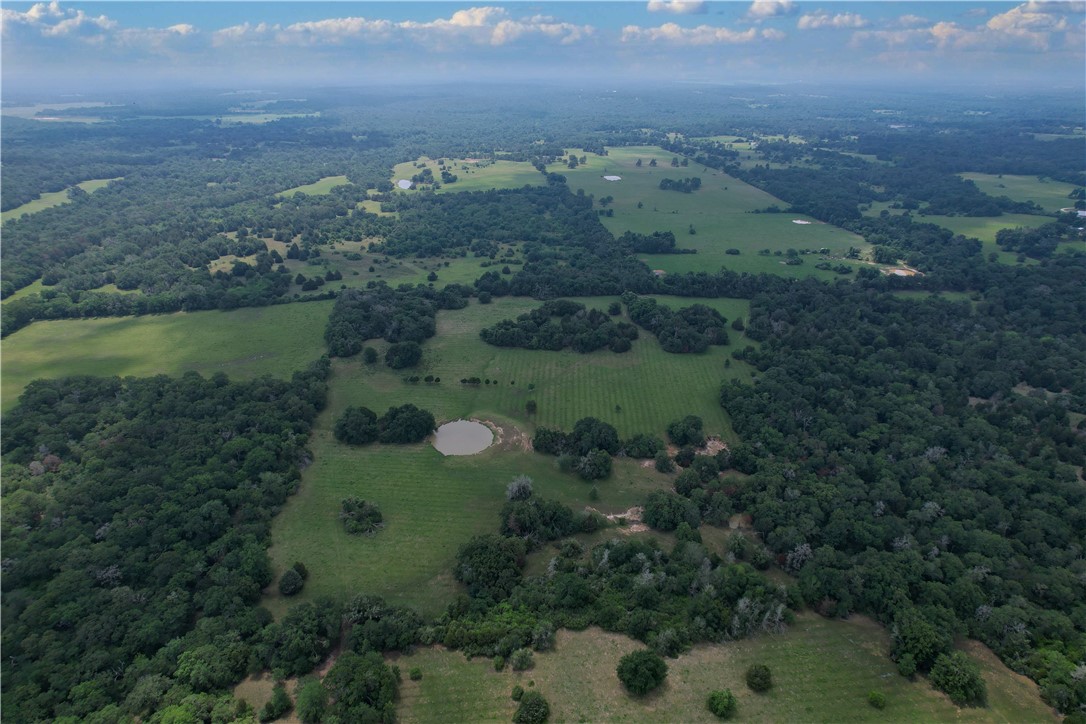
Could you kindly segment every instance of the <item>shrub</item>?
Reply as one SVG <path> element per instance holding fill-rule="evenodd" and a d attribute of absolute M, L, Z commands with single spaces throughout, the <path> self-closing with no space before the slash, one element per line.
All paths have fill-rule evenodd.
<path fill-rule="evenodd" d="M 911 678 L 916 673 L 917 667 L 915 659 L 912 654 L 907 653 L 900 656 L 897 663 L 897 668 L 900 675 L 907 678 Z"/>
<path fill-rule="evenodd" d="M 533 490 L 532 485 L 532 479 L 524 475 L 518 475 L 507 485 L 506 494 L 507 501 L 523 501 L 531 498 Z"/>
<path fill-rule="evenodd" d="M 499 655 L 494 657 L 493 662 L 493 666 L 495 671 L 503 671 L 506 665 L 506 660 L 504 656 Z"/>
<path fill-rule="evenodd" d="M 771 672 L 768 666 L 761 664 L 757 664 L 748 668 L 745 677 L 748 687 L 753 691 L 761 693 L 769 690 L 773 685 Z"/>
<path fill-rule="evenodd" d="M 955 704 L 962 706 L 983 706 L 986 701 L 986 688 L 977 664 L 961 651 L 955 651 L 950 654 L 940 654 L 930 672 L 930 679 L 933 687 L 947 694 Z"/>
<path fill-rule="evenodd" d="M 301 562 L 296 562 L 292 565 L 292 569 L 296 571 L 305 581 L 308 577 L 308 570 L 306 566 Z"/>
<path fill-rule="evenodd" d="M 514 671 L 522 671 L 530 669 L 535 665 L 532 650 L 524 647 L 513 652 L 510 658 L 510 665 Z"/>
<path fill-rule="evenodd" d="M 342 510 L 340 517 L 343 522 L 346 532 L 351 535 L 373 534 L 383 526 L 383 517 L 379 508 L 374 504 L 352 496 L 342 500 Z"/>
<path fill-rule="evenodd" d="M 592 449 L 577 462 L 577 471 L 581 478 L 585 480 L 596 480 L 606 478 L 612 473 L 612 460 L 610 455 L 606 451 L 599 449 Z"/>
<path fill-rule="evenodd" d="M 724 719 L 729 718 L 735 714 L 737 707 L 737 700 L 733 693 L 729 690 L 725 689 L 711 692 L 707 700 L 707 707 L 709 711 L 719 718 Z"/>
<path fill-rule="evenodd" d="M 420 667 L 414 667 L 409 670 L 409 679 L 413 681 L 418 681 L 424 678 Z"/>
<path fill-rule="evenodd" d="M 363 351 L 363 361 L 367 364 L 373 364 L 377 362 L 378 358 L 378 352 L 374 347 L 366 346 Z"/>
<path fill-rule="evenodd" d="M 523 687 L 518 684 L 514 686 L 511 692 L 511 697 L 513 701 L 520 701 L 524 694 L 525 693 Z"/>
<path fill-rule="evenodd" d="M 280 718 L 292 708 L 292 702 L 282 683 L 278 683 L 274 686 L 271 698 L 260 711 L 259 717 L 262 722 L 272 721 Z"/>
<path fill-rule="evenodd" d="M 876 709 L 881 710 L 885 708 L 887 702 L 885 694 L 879 691 L 873 690 L 868 693 L 867 698 L 869 705 Z"/>
<path fill-rule="evenodd" d="M 628 691 L 634 695 L 641 696 L 659 687 L 666 678 L 668 670 L 666 662 L 657 654 L 649 650 L 639 650 L 626 655 L 620 661 L 616 670 L 618 677 Z"/>
<path fill-rule="evenodd" d="M 290 568 L 284 572 L 279 581 L 278 587 L 281 594 L 285 596 L 291 596 L 295 595 L 301 591 L 304 585 L 304 580 L 297 570 Z"/>
<path fill-rule="evenodd" d="M 654 466 L 657 471 L 663 473 L 670 473 L 674 471 L 675 467 L 674 463 L 665 450 L 662 450 L 655 454 Z"/>
<path fill-rule="evenodd" d="M 513 718 L 514 724 L 541 724 L 549 718 L 550 710 L 549 704 L 542 695 L 534 691 L 524 692 L 520 700 L 518 708 Z"/>

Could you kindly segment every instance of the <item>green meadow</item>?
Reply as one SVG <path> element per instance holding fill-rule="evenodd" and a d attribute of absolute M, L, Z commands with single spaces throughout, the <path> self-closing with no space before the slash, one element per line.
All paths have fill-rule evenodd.
<path fill-rule="evenodd" d="M 112 179 L 94 179 L 82 182 L 72 187 L 55 192 L 43 193 L 39 197 L 16 208 L 0 213 L 0 223 L 15 219 L 69 202 L 68 195 L 69 189 L 77 187 L 89 193 L 93 192 L 108 185 L 112 181 L 120 179 L 114 178 Z"/>
<path fill-rule="evenodd" d="M 308 195 L 324 195 L 330 193 L 333 187 L 343 185 L 347 185 L 351 183 L 345 175 L 334 176 L 324 177 L 313 183 L 299 186 L 280 192 L 277 196 L 284 197 L 293 196 L 298 193 L 304 193 Z"/>
<path fill-rule="evenodd" d="M 995 242 L 996 233 L 1002 229 L 1024 227 L 1037 227 L 1052 221 L 1050 217 L 1020 214 L 1004 214 L 997 217 L 973 217 L 932 215 L 915 217 L 917 221 L 937 224 L 958 234 L 980 240 L 985 254 L 995 253 L 1000 262 L 1010 264 L 1017 263 L 1017 253 L 1003 251 Z"/>
<path fill-rule="evenodd" d="M 223 371 L 233 378 L 249 378 L 265 374 L 286 378 L 320 356 L 324 350 L 323 333 L 332 302 L 317 302 L 223 311 L 208 311 L 135 317 L 39 321 L 8 336 L 3 343 L 3 373 L 0 389 L 3 410 L 10 409 L 28 383 L 36 378 L 57 378 L 70 375 L 126 376 L 177 375 L 192 370 L 208 375 Z"/>
<path fill-rule="evenodd" d="M 581 632 L 559 631 L 555 651 L 535 655 L 535 667 L 525 672 L 495 672 L 489 659 L 467 660 L 461 653 L 433 647 L 389 658 L 404 671 L 418 666 L 423 674 L 421 681 L 403 680 L 398 713 L 403 722 L 509 721 L 517 707 L 509 695 L 514 684 L 539 691 L 551 705 L 551 721 L 719 722 L 704 706 L 710 690 L 729 688 L 739 700 L 735 721 L 768 722 L 1053 722 L 1059 719 L 1040 699 L 1035 684 L 1004 667 L 989 650 L 971 641 L 962 646 L 979 663 L 989 691 L 987 708 L 959 708 L 919 677 L 911 681 L 898 675 L 889 655 L 889 636 L 884 628 L 859 615 L 847 621 L 825 619 L 805 612 L 786 633 L 715 645 L 700 645 L 675 659 L 668 659 L 669 674 L 661 689 L 641 699 L 628 696 L 614 673 L 620 657 L 644 646 L 630 638 L 593 628 Z M 775 686 L 765 694 L 755 694 L 744 685 L 744 671 L 757 662 L 770 666 Z M 883 692 L 888 705 L 877 711 L 866 702 L 869 691 Z"/>
<path fill-rule="evenodd" d="M 783 254 L 790 248 L 814 251 L 827 247 L 835 265 L 844 262 L 857 269 L 857 263 L 842 261 L 851 246 L 866 252 L 870 248 L 860 236 L 802 215 L 752 213 L 775 205 L 783 210 L 788 204 L 757 188 L 724 173 L 692 163 L 686 167 L 671 167 L 673 155 L 655 146 L 608 148 L 608 156 L 599 156 L 574 149 L 569 152 L 587 159 L 573 170 L 558 162 L 547 169 L 566 176 L 569 187 L 593 195 L 597 201 L 609 195 L 615 199 L 606 208 L 614 210 L 614 217 L 600 217 L 604 225 L 616 236 L 628 231 L 645 234 L 660 231 L 674 232 L 679 248 L 697 249 L 696 255 L 640 255 L 651 268 L 673 273 L 692 271 L 716 271 L 722 267 L 741 272 L 764 272 L 796 277 L 815 276 L 828 280 L 838 276 L 834 272 L 815 269 L 819 254 L 803 255 L 804 265 L 785 266 Z M 702 178 L 702 188 L 690 194 L 658 188 L 663 178 L 679 180 L 696 176 Z M 619 181 L 606 181 L 605 175 L 621 176 Z M 727 249 L 739 249 L 740 255 L 727 255 Z M 655 158 L 657 167 L 648 165 Z M 810 222 L 796 225 L 795 220 Z M 696 234 L 688 233 L 692 225 Z M 766 249 L 768 256 L 758 254 Z"/>
<path fill-rule="evenodd" d="M 542 185 L 545 179 L 530 163 L 504 160 L 476 159 L 446 159 L 446 167 L 459 178 L 453 184 L 442 184 L 436 193 L 452 193 L 466 191 L 519 188 L 525 185 Z M 440 183 L 441 177 L 438 160 L 423 156 L 416 161 L 397 164 L 394 168 L 391 180 L 394 185 L 399 180 L 409 180 L 425 168 L 430 168 L 436 181 Z"/>
<path fill-rule="evenodd" d="M 368 367 L 357 358 L 335 361 L 328 408 L 319 419 L 311 445 L 315 461 L 304 473 L 300 488 L 273 523 L 271 554 L 277 573 L 299 560 L 311 571 L 303 597 L 326 595 L 345 597 L 361 591 L 379 594 L 434 615 L 460 591 L 450 574 L 457 548 L 473 535 L 495 531 L 506 484 L 517 474 L 531 475 L 540 494 L 562 500 L 576 509 L 588 504 L 590 485 L 557 469 L 555 459 L 528 451 L 528 442 L 537 425 L 571 429 L 576 420 L 591 414 L 615 425 L 622 437 L 638 432 L 662 433 L 668 421 L 692 413 L 704 417 L 707 432 L 735 439 L 725 412 L 716 402 L 718 386 L 726 376 L 750 376 L 749 366 L 734 361 L 726 370 L 727 348 L 714 348 L 704 355 L 672 355 L 662 351 L 653 336 L 645 333 L 626 354 L 533 351 L 492 347 L 479 340 L 479 329 L 501 319 L 513 317 L 539 305 L 536 301 L 502 298 L 489 305 L 472 304 L 468 309 L 439 312 L 437 336 L 425 343 L 423 363 L 413 374 L 440 376 L 440 384 L 410 383 L 380 363 Z M 460 418 L 486 419 L 500 429 L 501 441 L 475 457 L 444 457 L 428 444 L 352 448 L 335 441 L 330 431 L 347 406 L 365 405 L 378 412 L 407 401 L 433 412 L 439 423 Z M 592 504 L 606 512 L 621 512 L 642 501 L 646 491 L 669 483 L 667 478 L 634 460 L 618 460 L 612 477 L 599 484 L 600 500 Z M 374 537 L 348 537 L 337 520 L 341 500 L 351 494 L 379 503 L 388 525 Z M 708 300 L 728 317 L 747 314 L 746 300 Z M 271 589 L 264 602 L 275 612 L 282 613 L 288 604 Z M 462 385 L 458 380 L 476 375 L 494 384 Z M 605 309 L 611 297 L 578 300 Z M 529 399 L 537 401 L 538 413 L 529 417 L 524 406 Z M 699 300 L 661 298 L 661 302 L 689 304 Z M 730 348 L 748 343 L 737 332 Z"/>
<path fill-rule="evenodd" d="M 974 182 L 982 192 L 995 197 L 1004 196 L 1016 201 L 1032 201 L 1048 212 L 1054 213 L 1062 208 L 1072 206 L 1074 202 L 1068 195 L 1078 187 L 1071 184 L 1036 176 L 1000 175 L 977 173 L 961 173 L 960 177 Z"/>

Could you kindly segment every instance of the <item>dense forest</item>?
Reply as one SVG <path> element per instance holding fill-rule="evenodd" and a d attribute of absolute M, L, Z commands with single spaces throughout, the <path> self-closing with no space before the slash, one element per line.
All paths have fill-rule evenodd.
<path fill-rule="evenodd" d="M 44 320 L 127 316 L 335 300 L 313 365 L 280 379 L 231 380 L 226 376 L 78 377 L 33 381 L 2 417 L 4 714 L 14 721 L 251 721 L 279 716 L 293 704 L 285 690 L 259 715 L 230 692 L 250 672 L 301 678 L 292 701 L 302 721 L 394 721 L 401 673 L 380 655 L 435 643 L 521 671 L 554 646 L 556 630 L 600 626 L 673 658 L 696 644 L 781 632 L 806 608 L 829 618 L 870 613 L 889 630 L 897 670 L 944 688 L 971 675 L 952 648 L 962 636 L 983 641 L 1011 668 L 1036 680 L 1045 701 L 1074 722 L 1086 713 L 1086 486 L 1086 254 L 1078 215 L 1049 213 L 1033 202 L 986 194 L 959 172 L 1038 176 L 1082 186 L 1084 141 L 1062 132 L 1081 124 L 1081 109 L 1061 97 L 994 99 L 889 91 L 792 97 L 776 88 L 727 89 L 587 89 L 503 87 L 310 92 L 280 108 L 308 115 L 260 124 L 220 123 L 233 102 L 207 94 L 117 98 L 95 124 L 3 118 L 3 211 L 90 179 L 115 179 L 92 193 L 72 188 L 65 203 L 3 223 L 2 330 L 6 337 Z M 272 521 L 301 482 L 322 432 L 352 453 L 420 442 L 438 421 L 407 398 L 381 415 L 365 407 L 328 405 L 341 416 L 320 429 L 334 376 L 426 366 L 442 313 L 462 314 L 510 295 L 538 301 L 516 319 L 492 315 L 473 341 L 540 353 L 573 349 L 581 360 L 631 360 L 635 343 L 721 360 L 744 375 L 714 391 L 738 439 L 707 450 L 702 419 L 690 414 L 622 439 L 608 420 L 582 416 L 569 431 L 524 421 L 536 454 L 579 481 L 593 506 L 620 465 L 632 465 L 659 484 L 640 501 L 644 536 L 607 535 L 605 516 L 552 499 L 523 475 L 512 481 L 491 529 L 449 548 L 451 603 L 435 618 L 359 590 L 339 598 L 291 599 L 313 579 L 300 561 L 276 578 L 268 553 Z M 625 231 L 622 206 L 578 189 L 572 174 L 617 147 L 659 145 L 684 172 L 719 169 L 778 198 L 781 206 L 861 236 L 868 256 L 832 282 L 708 266 L 659 275 L 634 255 L 695 253 L 670 230 Z M 525 161 L 534 185 L 461 193 L 470 175 L 454 168 L 409 194 L 394 189 L 392 167 L 422 157 Z M 410 262 L 429 265 L 412 284 L 351 280 L 326 263 L 344 241 L 363 249 L 379 270 Z M 995 247 L 930 222 L 929 215 L 998 218 L 1011 213 L 1036 217 L 1036 225 L 995 232 Z M 327 514 L 339 531 L 380 536 L 385 519 L 371 497 L 351 494 Z M 710 192 L 699 176 L 669 179 L 662 167 L 651 189 L 686 203 Z M 749 318 L 728 320 L 701 300 L 749 299 Z M 738 515 L 752 526 L 718 544 L 701 533 Z M 284 195 L 290 189 L 340 175 L 348 180 L 323 193 Z M 278 619 L 260 603 L 275 587 L 287 601 Z M 447 283 L 443 269 L 468 261 L 478 266 Z M 879 266 L 902 262 L 918 274 L 884 275 Z M 745 157 L 720 137 L 753 142 Z M 577 297 L 613 296 L 597 310 Z M 311 675 L 339 651 L 321 680 Z M 688 297 L 676 306 L 649 295 Z"/>

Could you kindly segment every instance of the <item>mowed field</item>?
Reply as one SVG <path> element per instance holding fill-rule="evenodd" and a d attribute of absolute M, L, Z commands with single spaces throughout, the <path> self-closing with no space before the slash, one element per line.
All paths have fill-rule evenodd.
<path fill-rule="evenodd" d="M 525 185 L 544 185 L 545 179 L 531 163 L 501 160 L 454 159 L 446 159 L 446 168 L 459 179 L 451 184 L 442 184 L 436 193 L 451 193 L 467 191 L 519 188 Z M 436 182 L 441 183 L 441 177 L 438 160 L 423 156 L 414 162 L 399 163 L 395 166 L 390 180 L 394 184 L 400 180 L 410 180 L 413 176 L 422 172 L 423 168 L 429 168 Z M 405 190 L 397 189 L 399 193 L 418 193 L 413 189 Z"/>
<path fill-rule="evenodd" d="M 283 197 L 293 196 L 298 193 L 304 193 L 308 195 L 324 195 L 330 193 L 333 187 L 343 185 L 347 185 L 351 183 L 345 175 L 324 177 L 313 183 L 300 186 L 285 190 L 276 195 Z"/>
<path fill-rule="evenodd" d="M 692 163 L 686 167 L 671 167 L 672 154 L 653 146 L 609 148 L 607 157 L 572 149 L 569 153 L 586 156 L 586 162 L 573 170 L 558 162 L 547 169 L 565 175 L 571 190 L 581 189 L 598 199 L 612 195 L 615 200 L 606 207 L 614 210 L 614 217 L 601 217 L 601 221 L 616 237 L 627 231 L 647 234 L 656 231 L 673 231 L 679 247 L 697 249 L 697 255 L 639 255 L 651 268 L 673 273 L 692 271 L 716 271 L 722 267 L 736 271 L 773 273 L 785 276 L 835 278 L 836 273 L 813 268 L 821 260 L 818 254 L 805 255 L 803 266 L 785 266 L 783 254 L 790 248 L 815 251 L 827 247 L 840 264 L 851 246 L 865 252 L 870 248 L 860 236 L 801 215 L 750 213 L 774 205 L 787 209 L 788 203 L 724 173 Z M 684 179 L 698 176 L 702 178 L 702 188 L 689 194 L 658 189 L 661 179 Z M 605 181 L 604 175 L 620 175 L 621 181 Z M 739 256 L 724 253 L 730 248 L 740 249 Z M 770 256 L 758 255 L 760 250 L 769 250 Z M 809 224 L 794 224 L 793 220 L 809 221 Z M 653 158 L 658 162 L 656 168 L 649 165 Z M 692 224 L 697 234 L 688 234 Z"/>
<path fill-rule="evenodd" d="M 440 612 L 460 589 L 450 575 L 457 548 L 473 535 L 496 531 L 506 484 L 519 473 L 533 477 L 539 495 L 557 498 L 579 510 L 589 503 L 590 484 L 557 469 L 555 458 L 525 450 L 537 424 L 571 429 L 576 420 L 591 414 L 615 425 L 623 437 L 639 431 L 660 434 L 669 421 L 690 413 L 702 415 L 708 432 L 733 437 L 726 415 L 716 400 L 720 382 L 728 375 L 750 377 L 749 366 L 736 362 L 724 368 L 728 348 L 715 348 L 703 355 L 673 355 L 663 352 L 653 336 L 645 333 L 626 354 L 531 351 L 491 347 L 478 338 L 480 328 L 534 308 L 538 301 L 499 298 L 494 303 L 438 313 L 438 335 L 425 343 L 423 363 L 412 374 L 439 376 L 441 384 L 408 383 L 381 363 L 366 367 L 358 357 L 335 362 L 328 409 L 320 417 L 311 446 L 315 462 L 304 472 L 301 487 L 273 522 L 271 554 L 277 574 L 299 560 L 311 571 L 301 600 L 328 594 L 342 599 L 360 592 L 379 594 L 432 615 Z M 429 444 L 352 447 L 335 442 L 331 429 L 346 407 L 364 405 L 379 413 L 407 401 L 432 411 L 439 422 L 462 418 L 486 419 L 501 427 L 501 442 L 476 456 L 444 457 Z M 670 485 L 670 478 L 631 460 L 618 460 L 612 477 L 599 483 L 600 500 L 590 504 L 606 512 L 621 512 L 642 501 L 647 490 Z M 348 537 L 338 520 L 341 500 L 350 494 L 377 502 L 386 517 L 386 527 L 373 537 Z M 746 301 L 711 300 L 728 317 L 746 313 Z M 271 586 L 264 604 L 281 614 L 291 602 L 280 598 Z M 474 376 L 498 381 L 490 385 L 460 385 L 459 379 Z M 523 407 L 529 398 L 538 402 L 538 413 L 530 418 Z M 579 300 L 604 309 L 610 298 Z M 731 345 L 748 343 L 737 334 Z"/>
<path fill-rule="evenodd" d="M 0 223 L 38 212 L 45 209 L 64 204 L 69 202 L 68 195 L 69 188 L 60 191 L 41 194 L 38 198 L 11 210 L 0 213 Z M 92 179 L 75 185 L 80 188 L 88 193 L 92 193 L 119 178 L 111 179 Z"/>
<path fill-rule="evenodd" d="M 1078 187 L 1071 184 L 1037 176 L 1003 175 L 976 173 L 963 173 L 958 175 L 964 179 L 973 181 L 982 192 L 995 197 L 1005 196 L 1016 201 L 1032 201 L 1048 212 L 1056 212 L 1062 208 L 1072 206 L 1074 202 L 1068 195 Z"/>
<path fill-rule="evenodd" d="M 125 376 L 178 375 L 192 369 L 206 376 L 221 371 L 233 378 L 250 378 L 265 374 L 286 378 L 324 353 L 323 331 L 333 302 L 324 301 L 225 311 L 208 311 L 136 317 L 46 321 L 36 322 L 6 338 L 3 343 L 2 378 L 0 385 L 0 403 L 5 411 L 11 408 L 26 385 L 35 378 L 55 378 L 72 375 Z"/>
<path fill-rule="evenodd" d="M 771 722 L 1050 722 L 1058 719 L 1042 702 L 1033 683 L 1007 669 L 984 647 L 969 641 L 963 647 L 980 665 L 989 690 L 989 707 L 960 709 L 920 678 L 911 681 L 899 676 L 889 656 L 889 636 L 884 628 L 859 615 L 848 621 L 829 620 L 804 612 L 787 633 L 716 645 L 701 645 L 675 659 L 668 659 L 669 674 L 663 688 L 644 698 L 629 697 L 616 677 L 615 668 L 621 656 L 643 647 L 638 641 L 594 628 L 581 632 L 559 631 L 555 651 L 535 655 L 535 668 L 525 672 L 495 672 L 489 659 L 467 660 L 461 653 L 436 647 L 419 649 L 411 655 L 390 657 L 404 672 L 418 666 L 424 677 L 418 682 L 403 679 L 398 714 L 403 722 L 509 721 L 517 708 L 509 695 L 514 684 L 541 692 L 551 706 L 551 722 L 719 722 L 704 706 L 711 690 L 728 688 L 738 697 L 738 711 L 732 721 Z M 775 686 L 765 694 L 753 694 L 742 680 L 746 669 L 757 662 L 770 666 Z M 884 693 L 888 704 L 882 712 L 867 705 L 867 693 L 873 690 Z"/>

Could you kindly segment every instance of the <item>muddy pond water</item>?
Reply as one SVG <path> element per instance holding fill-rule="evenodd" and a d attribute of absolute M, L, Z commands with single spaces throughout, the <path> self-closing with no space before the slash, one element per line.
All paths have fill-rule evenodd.
<path fill-rule="evenodd" d="M 433 446 L 444 455 L 472 455 L 480 452 L 493 444 L 494 436 L 492 432 L 487 426 L 477 422 L 465 420 L 458 420 L 441 425 L 436 431 Z"/>

